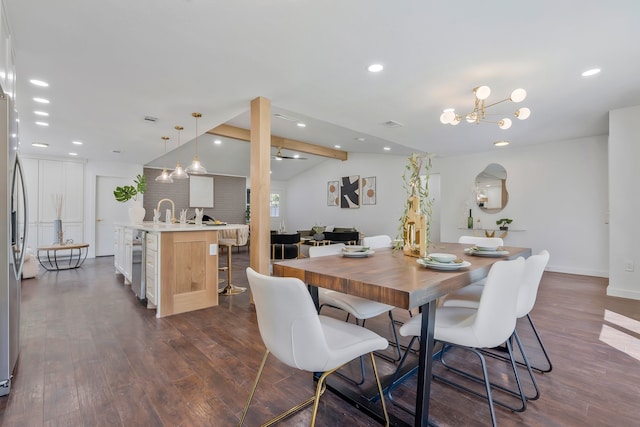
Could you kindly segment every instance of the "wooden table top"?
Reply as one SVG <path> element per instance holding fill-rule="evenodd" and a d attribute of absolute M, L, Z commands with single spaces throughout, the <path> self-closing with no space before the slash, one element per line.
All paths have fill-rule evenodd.
<path fill-rule="evenodd" d="M 430 249 L 431 253 L 441 252 L 455 254 L 460 258 L 471 263 L 471 266 L 453 271 L 444 271 L 425 268 L 417 263 L 417 258 L 406 256 L 400 251 L 393 252 L 391 248 L 378 248 L 373 255 L 363 258 L 349 258 L 338 255 L 282 261 L 273 263 L 274 276 L 296 277 L 311 285 L 334 290 L 407 309 L 418 307 L 485 277 L 494 263 L 506 259 L 514 259 L 520 256 L 528 257 L 531 253 L 530 248 L 504 247 L 509 256 L 499 258 L 468 255 L 463 250 L 473 245 L 453 243 L 433 243 Z"/>
<path fill-rule="evenodd" d="M 50 250 L 57 251 L 55 250 L 74 249 L 78 249 L 90 247 L 88 243 L 68 243 L 66 244 L 53 244 L 51 245 L 38 247 L 39 252 L 40 251 Z"/>

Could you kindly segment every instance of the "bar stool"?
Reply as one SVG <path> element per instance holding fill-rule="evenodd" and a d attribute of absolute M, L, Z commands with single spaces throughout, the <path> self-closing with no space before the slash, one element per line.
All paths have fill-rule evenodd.
<path fill-rule="evenodd" d="M 227 277 L 226 286 L 223 288 L 218 290 L 219 295 L 236 295 L 246 291 L 245 287 L 236 286 L 231 283 L 232 271 L 232 261 L 231 257 L 232 251 L 232 247 L 237 246 L 243 246 L 247 244 L 249 233 L 249 225 L 239 225 L 237 229 L 220 230 L 218 243 L 221 248 L 225 246 L 227 255 L 227 263 L 226 267 L 219 267 L 218 271 L 227 271 Z"/>

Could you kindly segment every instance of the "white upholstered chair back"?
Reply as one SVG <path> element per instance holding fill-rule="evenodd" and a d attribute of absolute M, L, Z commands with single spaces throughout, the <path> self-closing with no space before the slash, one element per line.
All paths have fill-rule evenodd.
<path fill-rule="evenodd" d="M 548 250 L 542 250 L 539 254 L 530 256 L 526 261 L 523 277 L 518 296 L 517 317 L 519 318 L 527 315 L 534 307 L 540 282 L 545 269 L 550 257 Z"/>
<path fill-rule="evenodd" d="M 520 257 L 515 260 L 497 262 L 492 266 L 485 283 L 478 307 L 476 317 L 472 327 L 477 341 L 476 343 L 465 343 L 461 345 L 493 348 L 503 343 L 511 336 L 515 329 L 517 317 L 517 302 L 520 284 L 523 277 L 525 262 L 524 258 Z"/>
<path fill-rule="evenodd" d="M 311 258 L 332 255 L 340 254 L 346 244 L 341 243 L 337 244 L 318 246 L 313 246 L 309 248 L 309 257 Z"/>
<path fill-rule="evenodd" d="M 265 276 L 256 272 L 249 267 L 246 271 L 254 300 L 260 334 L 267 349 L 282 362 L 298 369 L 314 372 L 321 372 L 326 370 L 326 364 L 330 357 L 329 351 L 320 320 L 306 285 L 301 280 L 294 278 Z"/>
<path fill-rule="evenodd" d="M 232 246 L 242 246 L 246 245 L 248 240 L 249 234 L 249 225 L 244 224 L 240 224 L 238 228 L 232 229 L 221 229 L 219 232 L 219 242 L 221 245 Z"/>
<path fill-rule="evenodd" d="M 378 235 L 374 236 L 363 237 L 363 246 L 368 247 L 372 249 L 381 248 L 387 248 L 391 246 L 392 240 L 390 236 L 386 235 Z"/>
<path fill-rule="evenodd" d="M 494 246 L 503 246 L 504 244 L 502 238 L 497 238 L 495 237 L 491 238 L 487 237 L 465 236 L 461 236 L 458 241 L 458 243 L 465 244 L 471 244 L 481 246 L 485 246 L 489 247 Z"/>

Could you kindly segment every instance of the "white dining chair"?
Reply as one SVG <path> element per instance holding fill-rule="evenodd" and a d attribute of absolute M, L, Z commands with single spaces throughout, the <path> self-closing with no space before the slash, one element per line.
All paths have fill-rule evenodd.
<path fill-rule="evenodd" d="M 396 348 L 397 354 L 392 358 L 378 353 L 379 356 L 389 359 L 394 362 L 400 360 L 401 356 L 400 348 L 396 329 L 392 311 L 394 307 L 389 305 L 359 297 L 323 288 L 318 288 L 318 301 L 320 310 L 325 306 L 336 308 L 342 310 L 347 313 L 347 322 L 352 315 L 356 320 L 356 324 L 361 324 L 364 328 L 366 320 L 387 313 L 390 319 L 394 341 L 392 345 Z M 319 246 L 309 248 L 309 256 L 310 258 L 340 254 L 345 245 L 343 244 Z M 364 362 L 361 359 L 361 378 L 359 382 L 348 377 L 343 377 L 356 385 L 361 385 L 365 379 Z"/>
<path fill-rule="evenodd" d="M 387 248 L 391 247 L 392 240 L 390 236 L 386 235 L 377 235 L 373 236 L 368 236 L 363 238 L 363 246 L 368 247 L 372 249 L 381 248 Z"/>
<path fill-rule="evenodd" d="M 532 369 L 542 372 L 550 372 L 552 369 L 552 364 L 548 353 L 534 324 L 530 314 L 535 304 L 537 298 L 537 294 L 542 276 L 550 258 L 550 253 L 546 250 L 542 250 L 537 255 L 533 255 L 527 258 L 523 278 L 518 295 L 517 312 L 518 319 L 526 317 L 535 335 L 539 346 L 542 351 L 548 366 L 544 368 L 537 367 L 531 364 Z M 451 306 L 477 308 L 482 294 L 483 286 L 471 285 L 456 292 L 449 294 L 443 298 L 441 304 L 444 306 Z M 515 338 L 521 349 L 520 338 L 516 329 L 515 333 Z M 537 397 L 527 397 L 532 401 Z M 525 353 L 522 358 L 526 358 Z"/>
<path fill-rule="evenodd" d="M 388 427 L 389 421 L 383 393 L 373 352 L 387 348 L 388 341 L 374 332 L 350 323 L 318 314 L 305 284 L 296 278 L 266 276 L 258 273 L 249 267 L 246 271 L 250 287 L 253 295 L 259 331 L 266 350 L 242 414 L 239 426 L 243 424 L 269 355 L 270 353 L 287 366 L 312 373 L 323 372 L 317 382 L 314 396 L 286 411 L 264 424 L 268 425 L 280 421 L 312 403 L 314 404 L 310 425 L 314 427 L 318 409 L 319 400 L 326 387 L 326 378 L 351 361 L 368 353 L 371 361 L 383 412 Z"/>
<path fill-rule="evenodd" d="M 504 242 L 502 238 L 496 237 L 491 238 L 491 237 L 464 236 L 460 236 L 457 243 L 466 244 L 470 244 L 479 246 L 492 247 L 497 247 L 504 246 Z"/>
<path fill-rule="evenodd" d="M 503 239 L 494 237 L 492 238 L 488 237 L 470 236 L 460 236 L 457 243 L 463 244 L 467 244 L 476 246 L 491 247 L 500 247 L 504 245 Z M 482 286 L 484 285 L 486 278 L 485 278 L 472 283 L 466 287 Z"/>
<path fill-rule="evenodd" d="M 459 385 L 450 380 L 434 374 L 434 378 L 488 400 L 490 410 L 492 425 L 496 425 L 494 402 L 503 406 L 507 406 L 493 399 L 491 384 L 488 375 L 485 359 L 480 349 L 491 348 L 506 342 L 508 352 L 511 357 L 513 371 L 518 387 L 522 408 L 510 409 L 518 411 L 526 409 L 526 400 L 513 354 L 511 339 L 516 323 L 516 305 L 519 289 L 512 284 L 521 282 L 524 271 L 525 262 L 523 258 L 510 261 L 498 261 L 491 267 L 482 296 L 477 309 L 460 307 L 437 307 L 435 316 L 434 339 L 444 345 L 440 353 L 440 357 L 451 348 L 455 347 L 471 351 L 480 359 L 483 376 L 480 380 L 484 383 L 486 394 L 481 394 Z M 403 325 L 399 331 L 402 336 L 412 336 L 412 344 L 421 334 L 421 314 L 412 318 Z M 406 358 L 406 353 L 395 372 L 399 373 Z M 387 391 L 390 398 L 393 386 Z M 431 357 L 431 355 L 421 355 L 421 357 Z M 394 377 L 392 384 L 396 381 Z"/>

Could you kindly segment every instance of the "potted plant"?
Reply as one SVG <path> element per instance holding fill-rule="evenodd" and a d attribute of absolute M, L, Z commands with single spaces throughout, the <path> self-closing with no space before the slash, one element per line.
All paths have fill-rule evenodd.
<path fill-rule="evenodd" d="M 504 218 L 497 220 L 496 223 L 499 227 L 500 230 L 508 230 L 508 225 L 512 223 L 513 220 L 508 218 Z"/>
<path fill-rule="evenodd" d="M 122 186 L 117 186 L 114 192 L 115 199 L 119 202 L 126 202 L 132 199 L 137 203 L 139 194 L 144 194 L 146 190 L 146 179 L 144 175 L 138 174 L 134 180 L 135 186 L 129 185 Z M 129 209 L 129 217 L 133 223 L 142 223 L 146 212 L 144 208 L 140 204 L 136 203 L 131 207 Z"/>

